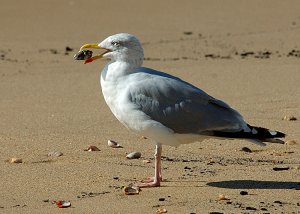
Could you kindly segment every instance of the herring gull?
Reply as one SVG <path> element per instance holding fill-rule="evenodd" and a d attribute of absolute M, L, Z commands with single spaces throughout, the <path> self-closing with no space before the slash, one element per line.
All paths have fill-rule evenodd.
<path fill-rule="evenodd" d="M 107 58 L 110 60 L 105 66 L 101 73 L 101 86 L 104 98 L 111 111 L 120 122 L 129 129 L 154 141 L 156 145 L 155 152 L 155 176 L 134 185 L 141 187 L 159 187 L 162 180 L 161 169 L 161 161 L 162 145 L 178 146 L 184 144 L 202 141 L 209 138 L 234 139 L 245 139 L 260 145 L 265 145 L 265 142 L 283 143 L 279 138 L 286 137 L 284 133 L 250 125 L 244 120 L 241 114 L 224 102 L 209 95 L 202 90 L 191 84 L 169 74 L 149 68 L 142 67 L 144 55 L 142 46 L 138 39 L 133 35 L 126 33 L 120 33 L 108 37 L 99 44 L 87 44 L 82 46 L 80 50 L 92 48 L 99 49 L 103 49 L 104 53 L 99 54 L 85 60 L 85 64 L 101 58 Z"/>

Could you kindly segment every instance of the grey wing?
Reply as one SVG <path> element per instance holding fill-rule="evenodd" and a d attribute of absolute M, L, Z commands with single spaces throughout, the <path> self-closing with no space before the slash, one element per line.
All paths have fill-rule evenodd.
<path fill-rule="evenodd" d="M 225 103 L 210 96 L 201 90 L 177 78 L 173 78 L 162 76 L 155 76 L 150 79 L 147 78 L 145 81 L 141 81 L 138 86 L 133 87 L 135 90 L 131 90 L 130 97 L 131 101 L 142 111 L 152 119 L 159 122 L 165 126 L 171 129 L 176 133 L 193 133 L 198 134 L 213 131 L 241 131 L 246 124 L 240 114 Z"/>

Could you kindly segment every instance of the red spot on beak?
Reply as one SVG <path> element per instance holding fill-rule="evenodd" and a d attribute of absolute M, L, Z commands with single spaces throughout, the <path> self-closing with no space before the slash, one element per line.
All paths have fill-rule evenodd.
<path fill-rule="evenodd" d="M 90 59 L 86 59 L 84 63 L 85 64 L 92 62 L 94 59 L 92 58 L 88 58 Z"/>

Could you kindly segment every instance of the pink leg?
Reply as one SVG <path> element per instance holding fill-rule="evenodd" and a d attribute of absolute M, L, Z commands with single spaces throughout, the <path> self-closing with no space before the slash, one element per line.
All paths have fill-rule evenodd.
<path fill-rule="evenodd" d="M 157 144 L 156 146 L 155 153 L 155 176 L 152 178 L 146 180 L 139 183 L 134 184 L 134 185 L 142 188 L 149 187 L 159 187 L 162 179 L 161 170 L 161 158 L 162 148 L 161 144 Z"/>

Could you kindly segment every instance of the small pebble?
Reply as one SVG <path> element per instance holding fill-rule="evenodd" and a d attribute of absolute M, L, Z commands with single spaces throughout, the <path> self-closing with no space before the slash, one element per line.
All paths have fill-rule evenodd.
<path fill-rule="evenodd" d="M 240 191 L 240 195 L 248 195 L 248 192 L 246 191 Z"/>
<path fill-rule="evenodd" d="M 71 48 L 68 46 L 66 46 L 65 49 L 65 51 L 73 51 L 73 48 Z"/>
<path fill-rule="evenodd" d="M 86 149 L 83 151 L 90 151 L 88 152 L 95 151 L 99 151 L 101 150 L 97 147 L 92 145 L 90 146 Z"/>
<path fill-rule="evenodd" d="M 285 116 L 281 119 L 289 121 L 294 121 L 298 119 L 294 116 Z"/>
<path fill-rule="evenodd" d="M 132 152 L 128 154 L 127 154 L 126 158 L 129 159 L 139 159 L 141 156 L 141 152 Z"/>
<path fill-rule="evenodd" d="M 185 35 L 192 35 L 194 33 L 190 31 L 186 31 L 182 33 Z"/>
<path fill-rule="evenodd" d="M 8 161 L 11 163 L 22 163 L 23 162 L 21 158 L 12 158 Z"/>
<path fill-rule="evenodd" d="M 86 195 L 89 197 L 94 197 L 96 194 L 92 192 L 90 192 Z"/>
<path fill-rule="evenodd" d="M 51 157 L 58 157 L 63 155 L 63 153 L 59 151 L 52 151 L 48 153 L 48 156 Z"/>
<path fill-rule="evenodd" d="M 248 153 L 252 153 L 252 150 L 247 147 L 242 147 L 241 151 L 247 152 Z"/>
<path fill-rule="evenodd" d="M 291 168 L 287 167 L 274 167 L 273 170 L 276 171 L 281 171 L 288 170 Z"/>
<path fill-rule="evenodd" d="M 143 160 L 142 162 L 145 164 L 150 163 L 152 162 L 149 160 Z"/>
<path fill-rule="evenodd" d="M 254 207 L 248 207 L 250 206 L 246 207 L 246 210 L 258 210 Z"/>
<path fill-rule="evenodd" d="M 296 145 L 298 143 L 294 140 L 289 140 L 284 143 L 287 145 Z"/>

